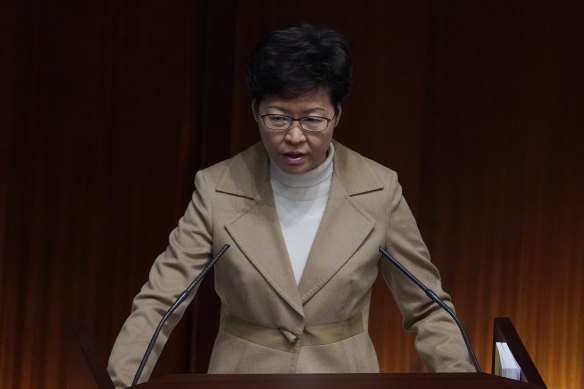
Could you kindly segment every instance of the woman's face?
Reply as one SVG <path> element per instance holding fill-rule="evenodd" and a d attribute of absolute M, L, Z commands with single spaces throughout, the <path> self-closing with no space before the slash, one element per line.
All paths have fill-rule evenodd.
<path fill-rule="evenodd" d="M 295 98 L 289 99 L 271 95 L 265 97 L 254 112 L 254 116 L 259 125 L 260 134 L 263 144 L 272 160 L 285 172 L 295 174 L 304 173 L 318 166 L 326 159 L 334 128 L 338 123 L 341 113 L 340 104 L 337 115 L 330 101 L 328 89 L 320 88 L 314 91 Z M 260 117 L 266 114 L 276 114 L 288 116 L 297 119 L 304 117 L 317 116 L 332 119 L 325 131 L 320 132 L 309 132 L 302 129 L 298 121 L 294 121 L 287 130 L 272 130 L 267 128 Z"/>

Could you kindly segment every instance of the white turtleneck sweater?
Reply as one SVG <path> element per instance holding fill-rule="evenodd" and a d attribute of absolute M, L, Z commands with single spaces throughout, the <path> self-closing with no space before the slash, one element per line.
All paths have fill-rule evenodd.
<path fill-rule="evenodd" d="M 270 165 L 270 171 L 271 183 L 280 224 L 297 284 L 299 282 L 303 272 L 314 240 L 326 206 L 330 190 L 333 168 L 334 147 L 331 143 L 327 158 L 321 165 L 305 173 L 299 174 L 290 174 L 283 171 L 271 160 Z"/>

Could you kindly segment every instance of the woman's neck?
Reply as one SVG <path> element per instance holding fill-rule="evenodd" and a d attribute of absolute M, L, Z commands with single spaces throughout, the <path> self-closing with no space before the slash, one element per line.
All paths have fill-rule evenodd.
<path fill-rule="evenodd" d="M 270 174 L 272 179 L 288 187 L 301 188 L 313 187 L 324 181 L 331 176 L 333 169 L 334 146 L 331 142 L 325 161 L 315 168 L 307 172 L 298 174 L 291 174 L 284 171 L 272 160 L 270 158 Z"/>

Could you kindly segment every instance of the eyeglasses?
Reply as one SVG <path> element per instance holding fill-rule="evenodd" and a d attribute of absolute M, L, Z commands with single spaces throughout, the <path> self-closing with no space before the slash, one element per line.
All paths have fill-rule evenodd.
<path fill-rule="evenodd" d="M 273 130 L 288 130 L 294 121 L 298 121 L 302 129 L 309 132 L 321 132 L 326 130 L 329 124 L 333 119 L 336 114 L 331 119 L 317 116 L 309 116 L 296 119 L 288 116 L 277 114 L 265 114 L 260 116 L 266 128 Z"/>

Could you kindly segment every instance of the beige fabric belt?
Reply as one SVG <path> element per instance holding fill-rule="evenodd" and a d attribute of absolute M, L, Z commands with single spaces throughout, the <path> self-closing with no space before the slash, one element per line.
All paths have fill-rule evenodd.
<path fill-rule="evenodd" d="M 301 334 L 295 334 L 283 328 L 272 328 L 255 325 L 232 316 L 224 317 L 221 323 L 221 329 L 226 332 L 236 337 L 241 338 L 253 343 L 267 347 L 284 351 L 293 352 L 300 346 L 321 345 L 337 342 L 348 338 L 363 332 L 363 325 L 362 314 L 358 313 L 348 320 L 334 323 L 310 326 L 306 326 Z"/>

